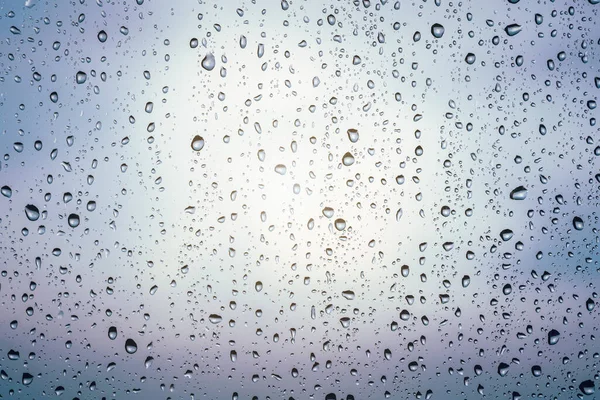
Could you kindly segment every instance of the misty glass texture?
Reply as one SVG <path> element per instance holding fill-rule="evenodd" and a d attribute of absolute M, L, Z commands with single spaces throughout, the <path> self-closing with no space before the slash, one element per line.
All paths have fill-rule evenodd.
<path fill-rule="evenodd" d="M 600 79 L 600 0 L 339 0 L 171 0 L 0 0 L 0 399 L 218 399 L 351 400 L 374 399 L 597 399 L 600 376 L 600 344 L 598 340 L 600 139 L 596 121 Z"/>

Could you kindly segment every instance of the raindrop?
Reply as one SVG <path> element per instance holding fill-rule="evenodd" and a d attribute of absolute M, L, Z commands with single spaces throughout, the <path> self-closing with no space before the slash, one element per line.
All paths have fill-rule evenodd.
<path fill-rule="evenodd" d="M 434 37 L 439 39 L 440 38 L 444 35 L 445 29 L 441 24 L 437 23 L 434 23 L 431 28 L 431 32 Z"/>
<path fill-rule="evenodd" d="M 557 344 L 559 340 L 560 334 L 557 330 L 553 329 L 548 332 L 548 343 L 549 345 L 553 345 Z"/>
<path fill-rule="evenodd" d="M 203 59 L 201 62 L 201 66 L 206 70 L 208 71 L 212 71 L 215 67 L 216 63 L 214 55 L 212 53 L 208 53 Z"/>
<path fill-rule="evenodd" d="M 522 186 L 518 186 L 510 192 L 510 199 L 515 200 L 522 200 L 526 199 L 528 193 L 526 188 Z"/>
<path fill-rule="evenodd" d="M 73 213 L 68 216 L 68 223 L 71 228 L 74 228 L 80 225 L 80 219 L 78 215 Z"/>
<path fill-rule="evenodd" d="M 87 79 L 87 74 L 84 72 L 80 71 L 76 73 L 76 82 L 77 84 L 81 84 L 85 83 Z"/>
<path fill-rule="evenodd" d="M 584 226 L 584 222 L 581 217 L 575 216 L 573 219 L 573 226 L 575 229 L 580 231 L 583 230 Z"/>
<path fill-rule="evenodd" d="M 25 211 L 26 215 L 29 220 L 31 221 L 35 221 L 39 219 L 40 215 L 39 209 L 35 206 L 30 204 L 25 206 Z"/>
<path fill-rule="evenodd" d="M 505 31 L 507 34 L 507 35 L 512 37 L 513 36 L 517 35 L 522 29 L 521 25 L 517 24 L 511 24 L 505 27 Z"/>
<path fill-rule="evenodd" d="M 199 151 L 202 150 L 205 144 L 204 138 L 196 134 L 192 140 L 191 144 L 191 148 L 195 151 Z"/>
<path fill-rule="evenodd" d="M 138 350 L 136 342 L 132 339 L 127 339 L 125 345 L 125 349 L 128 354 L 133 354 Z"/>

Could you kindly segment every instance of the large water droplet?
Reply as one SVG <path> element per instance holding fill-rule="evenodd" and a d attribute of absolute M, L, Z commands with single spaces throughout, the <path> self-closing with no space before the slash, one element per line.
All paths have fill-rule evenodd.
<path fill-rule="evenodd" d="M 526 188 L 522 186 L 518 186 L 510 192 L 510 198 L 513 200 L 522 200 L 526 199 L 528 193 Z"/>
<path fill-rule="evenodd" d="M 36 206 L 30 204 L 25 206 L 25 211 L 27 218 L 31 221 L 35 221 L 39 219 L 40 215 L 39 210 Z"/>
<path fill-rule="evenodd" d="M 8 186 L 5 185 L 0 188 L 0 193 L 4 196 L 8 198 L 10 198 L 12 195 L 12 189 Z"/>
<path fill-rule="evenodd" d="M 444 35 L 445 29 L 441 24 L 437 23 L 434 23 L 431 28 L 431 32 L 434 37 L 439 39 L 440 38 Z"/>
<path fill-rule="evenodd" d="M 575 229 L 580 231 L 583 230 L 584 226 L 584 222 L 581 217 L 575 216 L 573 219 L 573 226 Z"/>
<path fill-rule="evenodd" d="M 138 348 L 136 342 L 132 339 L 127 339 L 125 345 L 125 349 L 128 354 L 134 354 L 137 350 Z"/>
<path fill-rule="evenodd" d="M 213 324 L 217 324 L 221 322 L 222 322 L 222 317 L 219 315 L 215 314 L 211 314 L 210 316 L 209 314 L 209 321 Z"/>
<path fill-rule="evenodd" d="M 509 370 L 509 364 L 507 364 L 503 362 L 501 362 L 498 367 L 498 374 L 503 377 L 506 376 Z"/>
<path fill-rule="evenodd" d="M 114 340 L 117 338 L 117 328 L 113 326 L 110 326 L 108 330 L 108 335 L 109 339 Z"/>
<path fill-rule="evenodd" d="M 23 373 L 22 376 L 22 384 L 26 386 L 30 385 L 31 384 L 33 380 L 33 376 L 31 374 L 27 373 Z"/>
<path fill-rule="evenodd" d="M 355 160 L 354 156 L 349 152 L 347 152 L 343 155 L 342 162 L 344 166 L 350 166 L 354 164 Z"/>
<path fill-rule="evenodd" d="M 196 134 L 192 140 L 191 144 L 191 148 L 195 151 L 199 151 L 202 150 L 205 144 L 204 138 Z"/>
<path fill-rule="evenodd" d="M 77 84 L 81 84 L 85 83 L 87 79 L 87 74 L 84 72 L 80 71 L 76 73 L 76 82 Z"/>
<path fill-rule="evenodd" d="M 70 227 L 74 228 L 80 225 L 80 219 L 78 215 L 73 213 L 68 216 L 68 223 Z"/>
<path fill-rule="evenodd" d="M 521 25 L 517 24 L 511 24 L 505 27 L 505 31 L 510 37 L 517 35 L 522 29 Z"/>
<path fill-rule="evenodd" d="M 582 393 L 586 395 L 593 395 L 595 392 L 595 385 L 593 381 L 591 380 L 587 380 L 580 383 L 579 388 Z"/>
<path fill-rule="evenodd" d="M 559 340 L 560 334 L 557 330 L 553 329 L 548 332 L 548 343 L 549 345 L 553 345 L 557 344 Z"/>
<path fill-rule="evenodd" d="M 107 38 L 108 37 L 106 32 L 103 30 L 101 30 L 98 34 L 97 36 L 98 40 L 102 43 L 106 42 Z"/>
<path fill-rule="evenodd" d="M 206 55 L 201 62 L 201 66 L 206 70 L 208 71 L 212 71 L 215 67 L 216 64 L 214 55 L 211 53 L 206 54 Z"/>

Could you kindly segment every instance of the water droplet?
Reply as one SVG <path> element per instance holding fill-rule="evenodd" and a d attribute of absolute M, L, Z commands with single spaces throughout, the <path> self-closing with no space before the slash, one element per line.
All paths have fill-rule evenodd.
<path fill-rule="evenodd" d="M 347 132 L 350 142 L 355 143 L 359 140 L 359 132 L 355 129 L 348 129 Z"/>
<path fill-rule="evenodd" d="M 0 193 L 4 196 L 8 198 L 10 198 L 12 195 L 12 189 L 8 186 L 5 185 L 0 188 Z"/>
<path fill-rule="evenodd" d="M 209 317 L 209 321 L 213 324 L 217 324 L 221 322 L 222 322 L 222 317 L 219 315 L 215 314 L 211 314 Z"/>
<path fill-rule="evenodd" d="M 198 151 L 202 150 L 205 144 L 203 137 L 197 135 L 192 139 L 191 146 L 194 151 Z"/>
<path fill-rule="evenodd" d="M 192 48 L 193 49 L 198 47 L 199 42 L 197 38 L 192 38 L 190 41 L 190 48 Z"/>
<path fill-rule="evenodd" d="M 593 299 L 589 298 L 588 299 L 586 302 L 586 309 L 591 312 L 592 311 L 593 311 L 595 307 L 595 303 Z"/>
<path fill-rule="evenodd" d="M 33 381 L 33 377 L 31 374 L 27 373 L 23 373 L 22 376 L 22 384 L 26 386 L 30 385 Z"/>
<path fill-rule="evenodd" d="M 510 192 L 510 199 L 515 200 L 522 200 L 526 199 L 528 193 L 526 188 L 522 186 L 518 186 Z"/>
<path fill-rule="evenodd" d="M 127 339 L 125 345 L 125 349 L 128 354 L 135 354 L 138 348 L 136 342 L 132 339 Z"/>
<path fill-rule="evenodd" d="M 26 215 L 29 220 L 31 221 L 35 221 L 39 219 L 40 215 L 39 209 L 35 206 L 30 204 L 25 206 L 25 211 Z"/>
<path fill-rule="evenodd" d="M 505 31 L 510 37 L 517 35 L 522 29 L 521 25 L 517 24 L 511 24 L 505 27 Z"/>
<path fill-rule="evenodd" d="M 332 218 L 334 214 L 334 212 L 333 208 L 329 207 L 325 207 L 324 209 L 323 207 L 322 213 L 325 217 L 330 218 Z"/>
<path fill-rule="evenodd" d="M 68 216 L 68 225 L 72 228 L 78 227 L 80 223 L 80 219 L 78 215 L 73 213 Z"/>
<path fill-rule="evenodd" d="M 559 340 L 560 334 L 557 330 L 553 329 L 548 332 L 548 343 L 549 345 L 553 345 L 557 344 Z"/>
<path fill-rule="evenodd" d="M 475 63 L 476 59 L 476 58 L 475 54 L 471 53 L 468 53 L 465 58 L 465 61 L 466 63 L 471 65 Z"/>
<path fill-rule="evenodd" d="M 208 52 L 201 62 L 201 66 L 207 71 L 211 71 L 215 68 L 216 64 L 215 58 L 213 54 Z"/>
<path fill-rule="evenodd" d="M 98 32 L 97 36 L 98 40 L 102 43 L 106 42 L 107 38 L 108 37 L 106 32 L 103 30 L 102 30 Z"/>
<path fill-rule="evenodd" d="M 445 31 L 445 29 L 441 24 L 437 23 L 434 23 L 431 28 L 431 32 L 434 37 L 439 39 L 440 38 L 444 35 Z"/>
<path fill-rule="evenodd" d="M 77 84 L 81 84 L 85 83 L 87 79 L 87 75 L 85 72 L 79 71 L 76 74 L 76 82 Z"/>
<path fill-rule="evenodd" d="M 347 152 L 343 155 L 342 162 L 344 166 L 350 166 L 354 164 L 355 160 L 354 156 L 349 152 Z"/>
<path fill-rule="evenodd" d="M 347 300 L 354 300 L 355 298 L 355 294 L 353 291 L 349 290 L 346 290 L 342 292 L 342 296 Z"/>
<path fill-rule="evenodd" d="M 513 231 L 509 229 L 505 229 L 500 232 L 500 236 L 503 241 L 509 241 L 514 235 Z"/>
<path fill-rule="evenodd" d="M 581 382 L 579 386 L 580 391 L 585 395 L 593 395 L 595 392 L 595 385 L 593 381 L 591 380 L 588 380 Z"/>
<path fill-rule="evenodd" d="M 575 216 L 573 219 L 573 226 L 575 229 L 580 231 L 583 230 L 584 226 L 584 222 L 581 217 Z"/>
<path fill-rule="evenodd" d="M 503 362 L 501 362 L 498 367 L 498 374 L 502 377 L 506 376 L 508 373 L 509 369 L 509 365 Z"/>
<path fill-rule="evenodd" d="M 279 174 L 281 175 L 285 175 L 287 171 L 287 170 L 286 166 L 282 164 L 279 164 L 275 166 L 274 171 Z"/>
<path fill-rule="evenodd" d="M 110 326 L 108 330 L 108 336 L 110 340 L 115 340 L 117 337 L 117 328 L 113 326 Z"/>

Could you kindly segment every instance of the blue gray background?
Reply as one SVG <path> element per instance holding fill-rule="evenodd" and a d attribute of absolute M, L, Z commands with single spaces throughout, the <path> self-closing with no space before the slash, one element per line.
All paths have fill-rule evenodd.
<path fill-rule="evenodd" d="M 4 1 L 0 1 L 0 187 L 0 396 L 4 398 L 153 399 L 363 399 L 594 398 L 598 377 L 598 167 L 597 97 L 600 86 L 598 9 L 594 1 L 278 1 Z M 201 150 L 191 148 L 196 135 L 204 140 Z M 136 352 L 126 352 L 128 338 L 137 344 Z M 549 344 L 552 329 L 559 333 L 557 344 Z M 434 24 L 443 26 L 443 35 L 433 35 Z"/>

